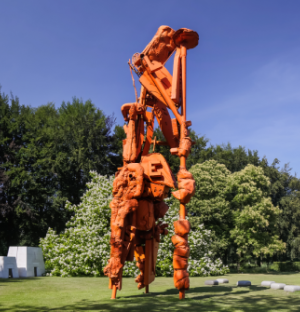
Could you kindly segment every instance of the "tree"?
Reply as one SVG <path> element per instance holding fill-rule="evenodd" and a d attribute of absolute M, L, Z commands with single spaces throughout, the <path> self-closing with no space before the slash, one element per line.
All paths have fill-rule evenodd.
<path fill-rule="evenodd" d="M 280 162 L 276 157 L 270 166 L 265 156 L 260 163 L 260 165 L 263 169 L 264 173 L 270 180 L 270 193 L 272 200 L 274 206 L 279 205 L 282 198 L 289 194 L 290 190 L 290 185 L 291 180 L 296 177 L 294 177 L 290 174 L 291 168 L 289 168 L 289 164 L 285 164 L 281 171 L 279 165 Z"/>
<path fill-rule="evenodd" d="M 277 221 L 280 213 L 280 209 L 274 206 L 269 195 L 269 189 L 270 183 L 268 179 L 264 174 L 263 169 L 252 165 L 247 165 L 242 171 L 233 173 L 228 179 L 226 191 L 227 197 L 230 201 L 230 207 L 233 212 L 234 227 L 230 231 L 230 235 L 232 242 L 235 246 L 237 255 L 238 271 L 241 262 L 250 259 L 251 257 L 260 258 L 273 255 L 285 251 L 285 244 L 279 239 Z"/>
<path fill-rule="evenodd" d="M 211 159 L 215 160 L 219 163 L 225 165 L 227 169 L 233 172 L 239 171 L 245 168 L 249 163 L 255 166 L 259 166 L 261 161 L 258 156 L 258 151 L 253 151 L 249 150 L 246 152 L 245 148 L 241 146 L 237 148 L 232 148 L 229 142 L 227 145 L 220 145 L 212 146 L 212 145 L 205 149 L 201 151 L 201 154 L 199 158 L 199 162 L 203 162 L 207 160 L 211 160 Z"/>
<path fill-rule="evenodd" d="M 1 166 L 6 181 L 1 188 L 3 217 L 1 229 L 1 235 L 4 236 L 4 248 L 1 253 L 6 253 L 8 246 L 13 245 L 26 245 L 30 246 L 38 244 L 39 237 L 44 234 L 50 224 L 54 226 L 57 230 L 61 230 L 61 222 L 64 221 L 64 211 L 60 210 L 55 203 L 57 202 L 57 197 L 55 193 L 57 188 L 57 180 L 55 175 L 51 170 L 51 136 L 49 132 L 51 128 L 52 121 L 56 116 L 56 111 L 53 105 L 50 104 L 36 109 L 19 105 L 18 99 L 12 97 L 10 106 L 7 106 L 10 113 L 6 115 L 8 122 L 8 127 L 3 141 L 10 142 L 9 146 L 1 145 L 6 151 Z M 5 128 L 2 123 L 1 128 Z"/>
<path fill-rule="evenodd" d="M 195 195 L 187 206 L 190 218 L 191 226 L 196 229 L 199 224 L 204 224 L 206 229 L 208 229 L 212 231 L 215 237 L 213 246 L 211 246 L 216 253 L 223 258 L 223 261 L 228 260 L 226 255 L 229 244 L 229 232 L 232 226 L 232 215 L 229 203 L 227 200 L 225 191 L 227 186 L 228 178 L 231 173 L 223 164 L 219 164 L 214 160 L 210 160 L 200 164 L 194 165 L 190 170 L 196 182 L 196 191 Z"/>
<path fill-rule="evenodd" d="M 278 219 L 278 225 L 280 237 L 287 245 L 287 251 L 286 258 L 293 260 L 300 258 L 300 195 L 300 180 L 295 177 L 290 180 L 289 185 L 289 190 L 287 194 L 281 198 L 279 204 L 280 204 L 281 212 L 280 216 Z"/>
<path fill-rule="evenodd" d="M 276 257 L 279 260 L 294 260 L 300 257 L 300 238 L 299 225 L 300 219 L 299 214 L 300 204 L 299 200 L 300 184 L 300 180 L 291 174 L 291 169 L 288 164 L 285 164 L 281 170 L 279 165 L 280 161 L 276 158 L 270 166 L 265 158 L 263 158 L 260 165 L 263 168 L 265 175 L 269 177 L 271 183 L 270 188 L 270 193 L 273 204 L 274 205 L 279 207 L 281 211 L 279 218 L 277 220 L 279 236 L 286 244 L 286 253 Z"/>
<path fill-rule="evenodd" d="M 107 117 L 89 101 L 84 103 L 75 98 L 72 103 L 63 103 L 58 110 L 50 103 L 35 109 L 19 104 L 19 99 L 12 96 L 10 103 L 7 96 L 0 94 L 0 142 L 1 146 L 0 159 L 1 163 L 0 176 L 1 180 L 0 189 L 0 219 L 1 223 L 0 234 L 1 241 L 0 252 L 5 255 L 9 245 L 18 245 L 37 246 L 39 238 L 44 236 L 49 226 L 58 232 L 62 231 L 71 213 L 63 208 L 67 200 L 73 203 L 79 203 L 89 177 L 89 170 L 94 169 L 103 174 L 110 174 L 114 172 L 115 166 L 110 156 L 112 149 L 110 130 L 114 122 L 113 117 Z"/>
<path fill-rule="evenodd" d="M 187 207 L 193 229 L 199 224 L 203 223 L 206 228 L 212 231 L 214 238 L 214 243 L 212 247 L 216 254 L 222 258 L 225 263 L 236 260 L 239 263 L 253 257 L 258 259 L 284 251 L 285 244 L 278 238 L 278 221 L 280 210 L 272 204 L 270 193 L 270 184 L 269 179 L 265 176 L 262 168 L 248 165 L 242 170 L 231 174 L 229 170 L 222 164 L 217 163 L 214 159 L 201 163 L 190 168 L 196 183 L 196 193 Z"/>
<path fill-rule="evenodd" d="M 55 137 L 53 137 L 53 157 L 55 160 L 53 166 L 53 170 L 59 177 L 60 182 L 59 189 L 62 197 L 66 198 L 71 202 L 75 204 L 79 203 L 89 177 L 89 170 L 95 170 L 101 174 L 108 175 L 113 174 L 114 165 L 110 157 L 111 153 L 110 136 L 110 132 L 114 121 L 113 117 L 107 116 L 90 101 L 84 102 L 74 97 L 72 102 L 63 102 L 61 106 L 58 110 L 59 116 L 56 126 L 54 130 Z"/>
<path fill-rule="evenodd" d="M 126 135 L 124 130 L 122 126 L 116 125 L 114 129 L 114 133 L 111 137 L 111 153 L 110 158 L 112 165 L 112 171 L 115 172 L 117 171 L 118 167 L 122 167 L 123 165 L 123 159 L 122 155 L 123 151 L 123 140 L 126 139 Z"/>
<path fill-rule="evenodd" d="M 31 113 L 29 108 L 19 104 L 19 98 L 11 96 L 10 104 L 7 95 L 0 93 L 0 180 L 0 220 L 1 224 L 0 231 L 1 248 L 0 252 L 6 255 L 9 245 L 16 245 L 19 241 L 19 236 L 23 233 L 18 224 L 23 220 L 23 217 L 29 218 L 32 216 L 32 212 L 23 200 L 21 195 L 19 193 L 20 184 L 18 182 L 22 178 L 9 173 L 11 167 L 16 173 L 19 169 L 19 151 L 25 144 L 23 136 L 26 131 L 26 116 Z"/>

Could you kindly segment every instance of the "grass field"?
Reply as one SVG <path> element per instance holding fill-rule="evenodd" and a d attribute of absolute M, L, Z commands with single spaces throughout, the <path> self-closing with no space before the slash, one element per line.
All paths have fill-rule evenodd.
<path fill-rule="evenodd" d="M 254 311 L 258 312 L 281 311 L 300 311 L 300 292 L 288 293 L 281 290 L 273 290 L 259 286 L 262 280 L 272 280 L 289 284 L 300 285 L 300 274 L 230 274 L 225 277 L 229 279 L 229 284 L 214 286 L 204 286 L 204 281 L 210 278 L 200 277 L 191 278 L 191 288 L 186 294 L 186 300 L 178 301 L 178 292 L 174 287 L 172 278 L 158 277 L 150 286 L 150 293 L 145 295 L 142 290 L 138 291 L 133 278 L 123 278 L 123 290 L 117 293 L 117 300 L 110 300 L 111 292 L 108 288 L 108 279 L 104 277 L 98 278 L 79 278 L 43 277 L 27 279 L 0 279 L 0 311 L 90 311 L 180 311 L 184 312 L 191 311 Z M 251 287 L 236 287 L 237 280 L 249 280 L 253 283 Z"/>

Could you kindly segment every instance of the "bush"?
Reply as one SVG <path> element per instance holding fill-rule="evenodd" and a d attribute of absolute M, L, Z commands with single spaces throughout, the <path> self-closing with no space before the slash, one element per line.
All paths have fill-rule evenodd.
<path fill-rule="evenodd" d="M 293 272 L 300 271 L 300 262 L 294 262 L 289 261 L 285 262 L 273 262 L 270 266 L 269 268 L 272 270 L 279 272 Z"/>
<path fill-rule="evenodd" d="M 109 226 L 110 209 L 109 204 L 112 197 L 112 185 L 113 179 L 101 176 L 92 171 L 92 181 L 87 184 L 88 191 L 82 197 L 81 202 L 78 206 L 67 203 L 65 209 L 74 212 L 74 215 L 66 225 L 67 229 L 58 236 L 50 227 L 45 238 L 40 240 L 40 245 L 44 254 L 46 267 L 51 269 L 51 275 L 66 276 L 90 275 L 97 276 L 103 275 L 102 271 L 109 257 L 109 241 L 110 237 Z"/>
<path fill-rule="evenodd" d="M 265 263 L 267 262 L 262 263 L 260 267 L 254 264 L 241 265 L 240 270 L 240 272 L 247 273 L 272 273 L 295 272 L 299 272 L 300 270 L 300 262 L 294 262 L 288 261 L 286 262 L 281 262 Z M 231 273 L 238 273 L 237 270 L 236 264 L 232 264 L 229 266 L 230 272 Z"/>

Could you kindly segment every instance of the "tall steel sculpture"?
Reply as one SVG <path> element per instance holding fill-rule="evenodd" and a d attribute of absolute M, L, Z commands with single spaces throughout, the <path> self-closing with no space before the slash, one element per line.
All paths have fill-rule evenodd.
<path fill-rule="evenodd" d="M 188 129 L 192 122 L 186 120 L 186 60 L 187 50 L 198 46 L 199 35 L 194 31 L 183 28 L 176 31 L 167 26 L 161 26 L 153 38 L 142 53 L 135 53 L 132 58 L 132 64 L 129 60 L 130 69 L 135 71 L 141 84 L 141 91 L 139 99 L 136 92 L 136 102 L 124 104 L 121 109 L 125 122 L 124 129 L 127 137 L 123 142 L 123 167 L 118 168 L 113 186 L 113 199 L 110 205 L 111 209 L 111 252 L 109 261 L 103 272 L 109 277 L 109 287 L 112 291 L 112 299 L 116 299 L 116 292 L 122 288 L 122 271 L 125 261 L 131 261 L 135 258 L 140 273 L 135 280 L 138 284 L 138 289 L 146 288 L 145 292 L 149 292 L 149 284 L 155 280 L 155 269 L 160 236 L 168 233 L 166 227 L 169 225 L 158 222 L 158 218 L 163 218 L 169 208 L 162 199 L 167 197 L 170 189 L 178 189 L 171 194 L 180 201 L 179 220 L 174 222 L 175 234 L 171 239 L 175 247 L 173 256 L 174 278 L 175 287 L 179 290 L 180 299 L 185 298 L 185 290 L 189 290 L 189 275 L 187 271 L 189 254 L 188 235 L 190 228 L 189 221 L 185 219 L 186 215 L 185 205 L 189 202 L 195 191 L 195 182 L 191 173 L 186 170 L 186 159 L 190 152 L 192 144 Z M 160 153 L 149 153 L 150 144 L 157 145 L 169 145 L 171 154 L 180 156 L 180 169 L 177 175 L 178 185 L 165 158 Z M 153 137 L 154 125 L 154 115 L 167 141 L 158 141 Z M 164 65 L 174 52 L 174 58 L 173 77 L 164 66 Z M 172 111 L 175 118 L 171 119 L 168 109 Z"/>

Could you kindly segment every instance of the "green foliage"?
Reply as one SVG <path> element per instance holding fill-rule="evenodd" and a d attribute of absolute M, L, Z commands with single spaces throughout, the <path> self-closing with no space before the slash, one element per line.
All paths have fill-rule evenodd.
<path fill-rule="evenodd" d="M 279 203 L 280 207 L 282 211 L 277 221 L 280 232 L 282 239 L 286 242 L 287 246 L 287 258 L 290 258 L 292 260 L 296 259 L 300 259 L 300 196 L 300 183 L 299 179 L 294 178 L 289 181 L 289 190 L 287 195 L 282 197 Z"/>
<path fill-rule="evenodd" d="M 199 223 L 203 223 L 208 229 L 212 230 L 216 237 L 213 249 L 223 256 L 226 259 L 230 250 L 237 254 L 239 263 L 253 257 L 258 258 L 263 257 L 284 251 L 285 245 L 278 237 L 278 231 L 277 220 L 280 213 L 279 208 L 274 206 L 269 195 L 269 189 L 270 183 L 267 177 L 265 176 L 262 168 L 251 165 L 247 165 L 243 170 L 231 174 L 224 165 L 218 163 L 214 160 L 210 160 L 196 165 L 191 168 L 196 184 L 196 191 L 195 195 L 187 206 L 192 222 L 193 227 Z"/>
<path fill-rule="evenodd" d="M 265 274 L 268 273 L 278 273 L 293 272 L 297 272 L 297 274 L 300 270 L 300 262 L 294 262 L 290 261 L 280 262 L 276 261 L 274 262 L 262 262 L 258 267 L 256 262 L 245 262 L 241 264 L 240 269 L 239 271 L 243 273 L 252 273 L 250 274 L 257 273 Z M 230 267 L 230 272 L 233 273 L 238 273 L 236 266 L 236 264 L 231 264 Z"/>
<path fill-rule="evenodd" d="M 58 235 L 50 228 L 45 238 L 40 240 L 40 245 L 43 251 L 47 267 L 51 269 L 51 274 L 64 276 L 91 275 L 96 276 L 103 275 L 102 270 L 108 260 L 110 252 L 109 240 L 110 236 L 109 218 L 110 214 L 109 203 L 112 198 L 112 185 L 113 179 L 104 177 L 92 172 L 92 180 L 88 185 L 88 190 L 83 196 L 79 205 L 72 205 L 67 202 L 66 209 L 73 211 L 74 215 L 68 223 L 65 231 Z M 220 259 L 213 260 L 213 256 L 210 250 L 210 246 L 212 242 L 210 231 L 206 230 L 201 226 L 189 234 L 190 254 L 189 270 L 191 276 L 212 275 L 218 275 L 228 273 L 228 268 L 222 264 Z M 170 239 L 174 234 L 173 222 L 179 218 L 178 210 L 171 199 L 166 200 L 170 207 L 163 221 L 169 224 L 169 233 L 163 237 L 161 242 L 157 260 L 157 275 L 172 276 L 173 272 L 172 257 L 174 247 Z M 127 262 L 123 270 L 123 276 L 133 276 L 138 274 L 138 270 L 134 262 Z"/>
<path fill-rule="evenodd" d="M 270 270 L 273 270 L 277 272 L 299 272 L 300 270 L 300 264 L 299 260 L 298 262 L 285 261 L 287 262 L 273 262 L 269 267 Z"/>
<path fill-rule="evenodd" d="M 223 164 L 232 172 L 237 172 L 243 169 L 249 164 L 262 168 L 265 176 L 270 180 L 269 192 L 273 205 L 280 208 L 281 214 L 276 217 L 277 229 L 280 239 L 286 243 L 286 254 L 276 254 L 273 258 L 281 260 L 294 259 L 300 259 L 300 239 L 299 224 L 300 206 L 298 201 L 300 189 L 300 180 L 290 173 L 291 169 L 287 163 L 280 170 L 279 160 L 275 159 L 270 165 L 264 156 L 260 161 L 257 151 L 246 151 L 244 147 L 232 148 L 230 144 L 222 145 L 211 146 L 201 151 L 201 161 L 213 159 Z M 222 256 L 226 263 L 227 255 Z M 230 248 L 226 253 L 230 252 L 232 255 L 232 251 Z"/>
<path fill-rule="evenodd" d="M 57 218 L 57 226 L 59 229 L 60 219 L 63 219 L 63 213 L 57 210 L 53 203 L 53 195 L 56 189 L 56 180 L 55 176 L 49 169 L 49 160 L 48 151 L 49 149 L 48 130 L 50 126 L 50 117 L 55 110 L 52 105 L 48 105 L 35 110 L 20 104 L 18 98 L 11 97 L 10 105 L 8 97 L 3 94 L 0 97 L 0 110 L 1 114 L 0 118 L 1 172 L 1 180 L 2 180 L 0 196 L 1 208 L 0 218 L 1 222 L 0 236 L 2 243 L 2 248 L 1 253 L 6 254 L 9 245 L 33 245 L 38 243 L 38 239 L 44 233 L 51 221 Z"/>
<path fill-rule="evenodd" d="M 109 228 L 109 224 L 110 212 L 109 203 L 112 198 L 112 180 L 92 172 L 92 181 L 87 184 L 88 190 L 81 199 L 81 203 L 77 206 L 73 205 L 69 202 L 66 203 L 66 209 L 74 213 L 70 221 L 66 223 L 67 228 L 62 233 L 58 235 L 49 227 L 46 237 L 40 240 L 40 245 L 43 251 L 47 267 L 52 269 L 51 274 L 65 276 L 70 275 L 74 276 L 79 275 L 92 275 L 97 276 L 102 275 L 102 270 L 106 263 L 109 257 L 109 241 L 110 237 Z"/>
<path fill-rule="evenodd" d="M 214 244 L 212 247 L 214 251 L 221 255 L 227 250 L 229 243 L 229 231 L 232 226 L 232 219 L 230 207 L 230 203 L 227 201 L 225 192 L 226 190 L 228 178 L 230 171 L 222 164 L 220 164 L 213 160 L 211 160 L 203 163 L 194 165 L 190 170 L 194 177 L 196 184 L 196 191 L 195 195 L 187 205 L 187 209 L 189 213 L 192 227 L 196 228 L 198 224 L 204 224 L 207 229 L 212 230 L 217 239 L 214 240 Z"/>
<path fill-rule="evenodd" d="M 112 168 L 113 172 L 116 172 L 118 167 L 122 167 L 123 165 L 123 155 L 122 157 L 123 149 L 123 141 L 126 137 L 126 135 L 122 126 L 116 125 L 114 129 L 113 135 L 111 137 L 110 147 L 111 147 L 110 161 L 112 165 Z"/>
<path fill-rule="evenodd" d="M 246 167 L 249 163 L 250 164 L 257 166 L 260 164 L 260 160 L 258 156 L 258 151 L 253 151 L 249 150 L 246 152 L 245 148 L 241 146 L 237 148 L 233 148 L 229 143 L 226 145 L 221 145 L 211 146 L 202 151 L 200 159 L 200 162 L 204 162 L 204 161 L 213 159 L 219 163 L 224 164 L 229 171 L 234 172 L 239 171 Z"/>
<path fill-rule="evenodd" d="M 20 105 L 19 104 L 18 98 L 11 98 L 11 105 L 9 105 L 9 99 L 7 95 L 0 93 L 0 160 L 1 164 L 0 171 L 0 185 L 1 189 L 0 194 L 0 205 L 1 209 L 0 218 L 1 225 L 0 232 L 0 242 L 1 240 L 0 252 L 6 255 L 8 249 L 8 245 L 13 245 L 13 243 L 18 241 L 20 232 L 15 230 L 18 228 L 18 223 L 21 218 L 15 212 L 20 205 L 20 197 L 11 189 L 15 187 L 16 183 L 12 183 L 12 182 L 8 175 L 8 169 L 7 162 L 12 163 L 17 169 L 18 165 L 18 160 L 16 156 L 18 150 L 22 145 L 22 133 L 24 133 L 24 123 L 19 116 L 27 113 L 25 107 Z"/>
<path fill-rule="evenodd" d="M 115 141 L 111 137 L 110 131 L 114 121 L 111 117 L 107 117 L 89 101 L 83 102 L 75 98 L 71 103 L 63 103 L 61 107 L 57 110 L 52 103 L 34 109 L 20 104 L 18 98 L 12 97 L 10 101 L 7 95 L 0 94 L 0 204 L 1 210 L 0 219 L 1 223 L 0 234 L 1 245 L 0 253 L 6 255 L 8 246 L 17 245 L 37 246 L 39 239 L 45 235 L 49 226 L 58 232 L 63 230 L 67 221 L 72 213 L 64 208 L 67 200 L 74 204 L 79 203 L 89 177 L 89 171 L 93 169 L 104 174 L 111 174 L 116 171 L 117 164 L 113 163 Z"/>
<path fill-rule="evenodd" d="M 96 108 L 91 101 L 84 102 L 74 97 L 72 103 L 67 103 L 63 102 L 61 106 L 58 110 L 58 118 L 53 141 L 53 147 L 52 151 L 54 161 L 53 170 L 60 178 L 62 182 L 60 188 L 62 196 L 67 198 L 72 203 L 77 204 L 80 202 L 80 198 L 85 190 L 86 184 L 89 178 L 89 170 L 95 170 L 102 174 L 112 174 L 115 168 L 110 159 L 110 131 L 113 123 L 113 119 L 104 115 L 102 111 Z"/>
<path fill-rule="evenodd" d="M 280 213 L 279 208 L 274 206 L 269 196 L 269 187 L 270 183 L 268 179 L 264 174 L 262 168 L 256 167 L 252 165 L 248 165 L 244 169 L 229 176 L 227 189 L 226 190 L 231 203 L 231 209 L 233 210 L 234 228 L 230 230 L 230 236 L 236 246 L 236 252 L 238 256 L 238 261 L 242 258 L 244 261 L 252 257 L 263 257 L 269 256 L 285 251 L 285 244 L 279 239 L 276 221 Z"/>

